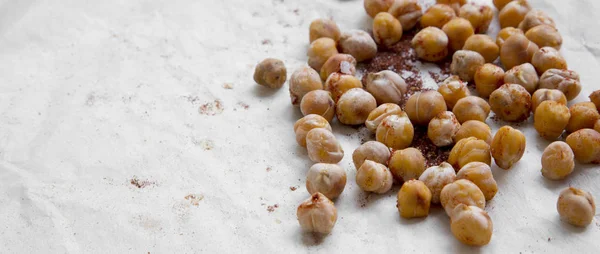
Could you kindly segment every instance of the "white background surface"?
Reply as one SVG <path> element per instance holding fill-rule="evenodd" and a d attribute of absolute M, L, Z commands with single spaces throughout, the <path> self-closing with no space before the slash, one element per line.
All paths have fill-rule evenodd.
<path fill-rule="evenodd" d="M 306 63 L 309 21 L 319 17 L 332 17 L 343 30 L 370 27 L 370 19 L 364 12 L 361 1 L 308 0 L 148 1 L 71 1 L 0 0 L 0 245 L 6 253 L 85 253 L 302 252 L 378 252 L 591 253 L 600 251 L 600 223 L 597 216 L 587 229 L 577 229 L 559 221 L 555 206 L 559 191 L 570 185 L 589 190 L 600 202 L 600 172 L 597 166 L 580 166 L 567 180 L 556 182 L 545 180 L 540 173 L 541 152 L 549 142 L 539 139 L 530 122 L 519 127 L 528 137 L 526 156 L 510 172 L 492 167 L 500 191 L 486 207 L 495 225 L 491 244 L 480 249 L 463 246 L 451 235 L 448 218 L 440 207 L 433 208 L 428 219 L 401 220 L 395 207 L 398 185 L 386 195 L 366 195 L 357 187 L 351 155 L 363 136 L 355 129 L 334 124 L 333 128 L 346 153 L 341 165 L 348 171 L 348 183 L 342 196 L 336 201 L 339 217 L 333 233 L 322 241 L 300 231 L 295 215 L 297 205 L 309 196 L 304 186 L 305 173 L 311 164 L 305 150 L 296 145 L 292 125 L 302 114 L 290 105 L 287 85 L 275 92 L 256 85 L 252 79 L 254 65 L 267 56 L 283 59 L 288 68 L 288 75 Z M 598 17 L 600 2 L 593 0 L 567 1 L 538 1 L 531 5 L 547 12 L 555 19 L 564 38 L 563 52 L 571 68 L 580 73 L 584 89 L 576 101 L 586 100 L 590 92 L 599 87 L 600 32 Z M 199 113 L 200 106 L 221 101 L 222 110 L 208 111 L 209 115 Z M 145 187 L 139 188 L 130 183 L 137 178 Z M 431 78 L 424 76 L 426 85 L 436 87 Z M 488 120 L 495 132 L 499 126 Z M 267 207 L 277 204 L 271 213 Z M 191 194 L 197 198 L 186 199 Z"/>

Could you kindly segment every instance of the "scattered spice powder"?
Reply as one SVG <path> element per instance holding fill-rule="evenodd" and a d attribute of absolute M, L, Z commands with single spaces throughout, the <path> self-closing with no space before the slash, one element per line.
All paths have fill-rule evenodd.
<path fill-rule="evenodd" d="M 134 177 L 130 180 L 130 184 L 135 186 L 136 187 L 141 189 L 149 186 L 157 184 L 153 181 L 145 180 L 141 180 L 136 176 L 132 176 Z"/>
<path fill-rule="evenodd" d="M 427 167 L 436 166 L 447 160 L 449 156 L 452 146 L 442 147 L 438 147 L 431 142 L 427 135 L 427 128 L 425 127 L 415 126 L 415 131 L 412 146 L 413 147 L 421 151 L 426 161 Z"/>
<path fill-rule="evenodd" d="M 267 211 L 270 212 L 274 212 L 275 210 L 275 209 L 279 207 L 278 204 L 275 204 L 271 206 L 267 206 Z"/>
<path fill-rule="evenodd" d="M 291 191 L 293 191 L 297 190 L 298 187 L 296 186 L 291 186 L 289 187 Z"/>
<path fill-rule="evenodd" d="M 224 108 L 222 102 L 218 99 L 217 99 L 212 102 L 207 103 L 200 106 L 199 109 L 199 113 L 205 115 L 213 116 L 222 113 Z"/>

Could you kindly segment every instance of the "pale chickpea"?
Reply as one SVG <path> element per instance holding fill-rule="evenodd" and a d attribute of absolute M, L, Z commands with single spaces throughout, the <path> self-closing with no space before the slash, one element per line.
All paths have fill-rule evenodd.
<path fill-rule="evenodd" d="M 534 126 L 536 130 L 540 135 L 542 137 L 549 140 L 553 140 L 559 137 L 564 131 L 568 123 L 571 116 L 569 108 L 564 104 L 551 100 L 547 100 L 540 103 L 535 112 L 534 117 Z"/>
<path fill-rule="evenodd" d="M 408 90 L 408 86 L 404 80 L 400 75 L 395 72 L 388 70 L 384 70 L 376 73 L 368 73 L 367 76 L 365 85 L 367 91 L 371 93 L 375 98 L 378 104 L 389 103 L 401 104 Z"/>
<path fill-rule="evenodd" d="M 337 73 L 337 72 L 331 74 L 326 80 L 324 85 L 324 89 L 330 92 L 332 97 L 336 103 L 344 93 L 351 89 L 356 88 L 363 88 L 362 82 L 359 79 L 352 75 Z"/>
<path fill-rule="evenodd" d="M 470 22 L 474 29 L 475 33 L 486 33 L 493 18 L 493 12 L 490 6 L 485 5 L 481 5 L 473 3 L 469 3 L 462 6 L 459 11 L 459 16 L 466 19 Z"/>
<path fill-rule="evenodd" d="M 506 69 L 510 69 L 515 66 L 530 62 L 533 56 L 533 54 L 539 50 L 539 47 L 535 43 L 531 42 L 528 38 L 521 34 L 514 34 L 507 38 L 504 42 L 500 49 L 500 60 Z"/>
<path fill-rule="evenodd" d="M 317 163 L 311 166 L 307 174 L 306 181 L 306 189 L 311 195 L 317 193 L 321 193 L 330 199 L 334 199 L 338 197 L 343 191 L 345 187 L 347 178 L 345 170 L 336 164 Z"/>
<path fill-rule="evenodd" d="M 292 105 L 299 106 L 303 97 L 309 92 L 315 90 L 319 90 L 323 89 L 323 85 L 319 75 L 315 70 L 307 66 L 303 66 L 295 71 L 291 76 L 289 82 L 289 91 Z"/>
<path fill-rule="evenodd" d="M 454 10 L 449 5 L 443 4 L 435 4 L 426 10 L 421 18 L 420 23 L 422 28 L 431 26 L 439 28 L 442 28 L 447 22 L 451 20 L 457 16 Z"/>
<path fill-rule="evenodd" d="M 575 159 L 581 163 L 586 164 L 592 163 L 595 164 L 600 164 L 600 133 L 592 129 L 581 129 L 571 134 L 566 138 L 566 142 L 571 148 L 575 156 Z"/>
<path fill-rule="evenodd" d="M 490 63 L 497 59 L 499 55 L 499 48 L 497 44 L 493 40 L 490 36 L 483 34 L 476 34 L 471 36 L 465 41 L 465 46 L 461 49 L 477 52 L 483 57 L 486 63 Z"/>
<path fill-rule="evenodd" d="M 551 47 L 542 47 L 533 55 L 531 64 L 532 63 L 535 68 L 540 75 L 549 69 L 560 69 L 567 70 L 567 63 L 563 56 L 561 55 L 559 51 Z"/>
<path fill-rule="evenodd" d="M 495 196 L 498 191 L 498 187 L 496 182 L 493 176 L 490 166 L 484 163 L 480 162 L 472 162 L 465 165 L 458 171 L 456 179 L 465 179 L 470 181 L 477 185 L 482 192 L 485 197 L 486 201 L 491 199 Z"/>
<path fill-rule="evenodd" d="M 417 180 L 409 180 L 403 184 L 397 195 L 397 207 L 401 217 L 406 218 L 411 218 L 424 217 L 428 216 L 431 202 L 432 194 L 428 187 L 421 181 Z"/>
<path fill-rule="evenodd" d="M 596 213 L 595 201 L 591 193 L 573 187 L 569 187 L 560 192 L 560 194 L 557 203 L 557 209 L 561 219 L 575 226 L 581 227 L 585 227 L 591 223 Z"/>
<path fill-rule="evenodd" d="M 356 71 L 356 59 L 352 55 L 346 54 L 334 54 L 325 61 L 320 70 L 321 79 L 325 81 L 332 73 L 338 73 L 350 75 L 354 75 Z"/>
<path fill-rule="evenodd" d="M 344 93 L 336 103 L 336 115 L 340 123 L 348 125 L 355 125 L 364 124 L 370 112 L 376 108 L 377 106 L 375 98 L 372 95 L 361 88 L 353 88 Z"/>
<path fill-rule="evenodd" d="M 440 84 L 437 91 L 443 96 L 446 103 L 448 109 L 452 109 L 458 100 L 471 95 L 467 85 L 458 78 L 458 76 L 451 76 L 444 81 Z"/>
<path fill-rule="evenodd" d="M 482 66 L 478 68 L 475 74 L 474 78 L 476 89 L 479 95 L 484 98 L 488 98 L 491 94 L 494 91 L 504 84 L 504 78 L 505 74 L 504 70 L 500 67 L 489 63 L 487 63 Z"/>
<path fill-rule="evenodd" d="M 535 113 L 539 105 L 543 102 L 548 100 L 553 101 L 555 101 L 566 106 L 567 104 L 567 100 L 565 96 L 561 91 L 554 89 L 547 89 L 544 88 L 536 90 L 532 96 L 532 112 L 534 112 Z"/>
<path fill-rule="evenodd" d="M 468 96 L 459 100 L 453 109 L 453 112 L 460 123 L 464 123 L 470 120 L 475 120 L 485 122 L 490 112 L 491 108 L 489 104 L 483 99 L 476 96 Z"/>
<path fill-rule="evenodd" d="M 373 35 L 376 43 L 384 46 L 389 47 L 398 42 L 401 38 L 403 34 L 403 30 L 401 24 L 395 17 L 390 14 L 386 12 L 379 12 L 375 17 L 373 21 Z"/>
<path fill-rule="evenodd" d="M 387 116 L 394 115 L 398 115 L 405 114 L 397 104 L 389 103 L 384 103 L 379 106 L 374 110 L 370 112 L 365 123 L 366 127 L 371 131 L 375 133 L 377 128 L 380 124 Z"/>
<path fill-rule="evenodd" d="M 541 161 L 542 167 L 541 173 L 545 177 L 552 180 L 560 180 L 565 178 L 573 172 L 575 166 L 574 161 L 574 154 L 573 152 L 567 143 L 560 141 L 555 141 L 545 148 L 543 152 Z"/>
<path fill-rule="evenodd" d="M 512 122 L 521 122 L 526 120 L 529 118 L 532 104 L 531 96 L 527 90 L 523 86 L 516 84 L 505 84 L 493 92 L 490 96 L 489 103 L 492 111 L 502 120 Z"/>
<path fill-rule="evenodd" d="M 577 97 L 581 91 L 582 87 L 580 81 L 579 74 L 574 71 L 570 70 L 553 69 L 549 69 L 540 76 L 539 88 L 557 89 L 564 93 L 568 101 L 569 101 Z"/>
<path fill-rule="evenodd" d="M 307 54 L 308 58 L 308 65 L 318 72 L 320 72 L 322 67 L 327 60 L 334 55 L 338 54 L 338 51 L 336 47 L 336 41 L 330 38 L 323 37 L 315 40 L 309 46 Z"/>
<path fill-rule="evenodd" d="M 517 84 L 522 86 L 530 93 L 536 92 L 539 82 L 539 78 L 533 65 L 529 63 L 525 63 L 520 65 L 515 66 L 506 72 L 504 78 L 505 83 Z"/>
<path fill-rule="evenodd" d="M 324 19 L 316 19 L 312 21 L 309 27 L 309 39 L 311 43 L 316 40 L 323 37 L 332 39 L 337 42 L 340 38 L 341 35 L 340 30 L 336 23 L 330 19 Z"/>
<path fill-rule="evenodd" d="M 255 70 L 253 77 L 256 83 L 263 86 L 274 89 L 278 89 L 282 87 L 285 82 L 287 78 L 287 71 L 284 63 L 280 60 L 272 58 L 267 58 L 256 65 Z"/>
<path fill-rule="evenodd" d="M 434 118 L 438 114 L 447 110 L 447 107 L 443 97 L 440 93 L 436 91 L 430 90 L 431 91 L 419 92 L 412 95 L 408 100 L 405 106 L 405 110 L 411 122 L 417 125 L 425 126 L 428 125 L 430 120 Z"/>
<path fill-rule="evenodd" d="M 503 126 L 495 134 L 490 146 L 492 156 L 495 162 L 500 168 L 505 169 L 510 169 L 517 162 L 523 157 L 525 151 L 526 145 L 526 139 L 524 134 L 520 131 L 513 128 L 509 126 Z"/>
<path fill-rule="evenodd" d="M 454 138 L 459 130 L 461 125 L 460 124 L 453 113 L 448 111 L 444 111 L 439 114 L 434 118 L 430 121 L 427 129 L 427 133 L 428 137 L 432 142 L 435 146 L 442 147 L 454 144 Z"/>
<path fill-rule="evenodd" d="M 343 53 L 352 55 L 358 63 L 372 58 L 376 55 L 377 51 L 377 46 L 375 42 L 371 36 L 367 32 L 360 30 L 354 29 L 344 32 L 341 36 L 339 42 L 339 48 Z"/>
<path fill-rule="evenodd" d="M 440 201 L 448 216 L 453 217 L 455 212 L 454 209 L 460 204 L 471 206 L 476 206 L 482 209 L 485 209 L 486 200 L 484 195 L 477 185 L 470 181 L 465 179 L 459 179 L 455 181 L 444 186 L 440 194 Z"/>
<path fill-rule="evenodd" d="M 590 101 L 594 103 L 599 111 L 600 109 L 600 90 L 595 90 L 597 91 L 592 92 L 589 97 Z"/>
<path fill-rule="evenodd" d="M 408 148 L 400 150 L 396 150 L 393 152 L 389 161 L 389 168 L 392 173 L 397 180 L 401 181 L 407 181 L 413 179 L 418 179 L 425 170 L 426 166 L 425 159 L 420 150 L 410 147 L 412 148 Z"/>
<path fill-rule="evenodd" d="M 314 162 L 329 163 L 337 163 L 343 159 L 344 152 L 340 144 L 330 130 L 323 128 L 315 128 L 306 133 L 306 144 L 308 155 L 310 160 Z"/>
<path fill-rule="evenodd" d="M 559 32 L 555 27 L 548 25 L 539 25 L 528 30 L 525 35 L 528 39 L 540 47 L 552 47 L 558 50 L 561 48 L 563 41 L 562 37 Z"/>
<path fill-rule="evenodd" d="M 464 50 L 458 50 L 453 54 L 452 61 L 450 68 L 452 74 L 458 75 L 461 79 L 467 82 L 472 81 L 478 68 L 485 64 L 485 59 L 478 53 L 474 51 Z"/>
<path fill-rule="evenodd" d="M 458 170 L 468 163 L 476 161 L 485 163 L 491 166 L 491 159 L 490 148 L 489 144 L 482 140 L 472 137 L 468 138 L 462 139 L 455 144 L 451 151 L 448 159 L 448 163 Z"/>
<path fill-rule="evenodd" d="M 389 8 L 388 12 L 398 19 L 400 22 L 404 31 L 410 30 L 415 27 L 422 15 L 422 9 L 417 0 L 395 0 L 391 7 Z"/>
<path fill-rule="evenodd" d="M 307 232 L 312 232 L 322 234 L 328 234 L 332 231 L 337 219 L 337 210 L 333 202 L 324 195 L 318 192 L 317 192 L 308 199 L 301 203 L 297 209 L 297 219 L 302 229 Z"/>
<path fill-rule="evenodd" d="M 580 102 L 575 104 L 574 104 L 569 108 L 571 116 L 568 123 L 566 127 L 566 131 L 570 133 L 578 130 L 587 128 L 589 129 L 593 128 L 597 120 L 600 120 L 600 115 L 594 103 L 590 102 Z"/>
<path fill-rule="evenodd" d="M 329 123 L 326 119 L 319 115 L 313 114 L 309 114 L 300 119 L 295 122 L 294 127 L 294 132 L 296 136 L 296 140 L 299 145 L 306 148 L 306 136 L 309 131 L 315 128 L 324 128 L 330 131 L 332 131 L 331 127 Z"/>
<path fill-rule="evenodd" d="M 412 143 L 414 135 L 414 128 L 411 122 L 404 112 L 398 115 L 392 115 L 388 116 L 381 122 L 377 128 L 376 133 L 376 140 L 386 145 L 391 148 L 396 149 L 403 149 L 407 147 Z"/>
<path fill-rule="evenodd" d="M 500 30 L 497 35 L 496 42 L 499 48 L 503 48 L 502 47 L 507 39 L 511 36 L 515 34 L 525 35 L 523 31 L 517 28 L 511 27 L 507 27 Z"/>
<path fill-rule="evenodd" d="M 368 141 L 363 144 L 356 149 L 353 153 L 352 157 L 355 168 L 358 169 L 363 164 L 365 160 L 370 160 L 387 166 L 389 160 L 391 155 L 390 150 L 386 145 L 377 141 Z"/>
<path fill-rule="evenodd" d="M 439 166 L 435 166 L 428 168 L 423 172 L 418 180 L 424 182 L 431 192 L 432 196 L 431 202 L 435 204 L 440 204 L 440 195 L 442 190 L 446 185 L 451 183 L 455 181 L 456 176 L 456 172 L 450 164 L 443 162 Z"/>
<path fill-rule="evenodd" d="M 385 193 L 391 189 L 393 182 L 393 177 L 390 171 L 382 164 L 369 160 L 365 160 L 364 162 L 357 171 L 356 176 L 356 183 L 363 191 L 376 193 L 381 194 Z"/>
<path fill-rule="evenodd" d="M 519 25 L 519 29 L 523 30 L 522 31 L 526 32 L 532 28 L 533 28 L 540 25 L 549 25 L 554 27 L 556 26 L 554 20 L 547 14 L 544 11 L 540 10 L 530 10 L 525 16 L 523 20 Z"/>
<path fill-rule="evenodd" d="M 388 11 L 394 2 L 394 0 L 364 0 L 363 4 L 366 12 L 370 17 L 374 18 L 377 14 Z"/>
<path fill-rule="evenodd" d="M 487 245 L 491 240 L 493 229 L 493 225 L 490 217 L 484 210 L 476 206 L 468 206 L 460 203 L 454 210 L 454 214 L 451 218 L 451 230 L 453 234 L 458 240 L 467 245 L 480 246 Z"/>
<path fill-rule="evenodd" d="M 501 28 L 510 27 L 517 27 L 524 19 L 526 15 L 531 9 L 531 7 L 527 1 L 528 0 L 515 0 L 505 5 L 499 12 L 498 17 L 500 24 Z"/>
<path fill-rule="evenodd" d="M 333 118 L 335 114 L 335 103 L 331 96 L 330 92 L 323 90 L 315 90 L 306 94 L 302 99 L 300 106 L 301 111 L 304 116 L 312 114 L 320 115 L 330 122 Z"/>
<path fill-rule="evenodd" d="M 446 23 L 442 28 L 448 37 L 449 41 L 449 48 L 451 52 L 455 52 L 462 49 L 467 39 L 474 34 L 474 28 L 468 20 L 458 17 L 460 18 L 455 18 Z"/>
<path fill-rule="evenodd" d="M 456 143 L 461 140 L 466 138 L 473 137 L 484 141 L 489 144 L 492 142 L 492 135 L 491 128 L 485 123 L 480 121 L 474 120 L 470 120 L 463 123 L 460 127 L 454 138 L 454 142 Z"/>
<path fill-rule="evenodd" d="M 434 27 L 427 27 L 418 32 L 414 37 L 411 42 L 414 49 L 418 57 L 423 60 L 431 62 L 435 62 L 443 60 L 448 54 L 448 47 L 449 41 L 448 37 L 441 29 Z"/>

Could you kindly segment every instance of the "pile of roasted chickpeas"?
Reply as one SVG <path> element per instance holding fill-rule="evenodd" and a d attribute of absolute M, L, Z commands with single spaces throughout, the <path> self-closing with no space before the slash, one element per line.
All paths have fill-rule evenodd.
<path fill-rule="evenodd" d="M 534 114 L 534 127 L 542 138 L 555 141 L 544 150 L 541 161 L 541 175 L 552 180 L 564 179 L 573 172 L 576 160 L 581 163 L 600 163 L 600 90 L 590 94 L 590 102 L 576 103 L 567 108 L 567 102 L 578 96 L 581 90 L 579 75 L 568 67 L 560 51 L 562 40 L 553 20 L 543 10 L 533 10 L 526 0 L 494 0 L 501 28 L 495 40 L 485 34 L 493 18 L 493 7 L 469 3 L 465 0 L 438 0 L 436 4 L 423 11 L 417 0 L 364 0 L 364 9 L 373 19 L 372 35 L 360 30 L 341 31 L 333 20 L 317 19 L 310 24 L 309 33 L 308 65 L 295 71 L 288 82 L 292 104 L 299 106 L 304 116 L 293 125 L 297 143 L 307 149 L 309 158 L 315 163 L 307 172 L 306 187 L 311 196 L 297 208 L 297 218 L 305 231 L 329 234 L 337 221 L 337 210 L 332 201 L 342 193 L 346 184 L 346 170 L 336 164 L 344 157 L 344 151 L 332 132 L 330 123 L 335 115 L 340 123 L 348 125 L 365 125 L 376 136 L 376 141 L 367 141 L 351 154 L 357 172 L 355 182 L 363 191 L 381 194 L 389 191 L 395 182 L 404 182 L 397 195 L 397 208 L 402 218 L 426 217 L 432 204 L 441 204 L 449 217 L 453 235 L 464 244 L 480 246 L 488 244 L 492 236 L 492 221 L 485 210 L 485 204 L 497 194 L 498 188 L 490 167 L 493 161 L 501 169 L 510 169 L 523 157 L 526 145 L 525 135 L 514 127 L 504 126 L 494 134 L 485 122 L 492 111 L 498 119 L 508 122 L 523 122 Z M 357 63 L 374 58 L 378 47 L 389 47 L 401 39 L 404 31 L 420 28 L 412 40 L 412 46 L 421 61 L 436 62 L 451 56 L 451 77 L 440 83 L 438 90 L 416 92 L 405 100 L 408 88 L 403 78 L 395 72 L 389 70 L 367 74 L 365 85 L 355 75 Z M 562 219 L 576 226 L 588 226 L 595 214 L 595 203 L 590 193 L 570 186 L 559 194 L 557 209 Z M 411 147 L 416 126 L 427 127 L 427 136 L 437 147 L 453 147 L 446 162 L 427 168 L 422 152 Z M 258 84 L 280 89 L 286 79 L 286 68 L 280 60 L 266 59 L 257 66 L 254 78 Z M 476 95 L 469 90 L 466 82 L 474 82 Z M 556 140 L 566 135 L 565 142 Z"/>

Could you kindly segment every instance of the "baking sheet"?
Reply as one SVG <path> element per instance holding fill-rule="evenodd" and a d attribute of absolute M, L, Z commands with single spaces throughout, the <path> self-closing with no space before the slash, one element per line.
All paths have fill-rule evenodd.
<path fill-rule="evenodd" d="M 500 192 L 486 207 L 495 225 L 491 244 L 478 249 L 461 245 L 450 233 L 449 220 L 440 207 L 434 208 L 426 219 L 401 220 L 395 207 L 397 187 L 385 195 L 366 195 L 355 185 L 351 154 L 368 132 L 335 124 L 333 128 L 347 155 L 340 163 L 348 172 L 348 185 L 336 203 L 339 217 L 332 235 L 322 239 L 301 232 L 295 217 L 297 205 L 309 196 L 304 186 L 305 173 L 311 164 L 305 150 L 296 145 L 292 125 L 302 114 L 290 104 L 287 87 L 274 91 L 256 85 L 252 79 L 254 65 L 267 56 L 283 59 L 289 74 L 306 62 L 309 22 L 318 17 L 332 17 L 343 30 L 356 28 L 369 29 L 371 22 L 363 10 L 362 1 L 305 0 L 149 1 L 140 0 L 120 1 L 20 1 L 0 0 L 0 235 L 1 253 L 105 253 L 360 252 L 380 252 L 591 253 L 600 251 L 600 223 L 597 216 L 585 230 L 572 227 L 559 220 L 555 206 L 559 191 L 568 186 L 581 187 L 600 199 L 600 171 L 597 166 L 580 165 L 567 180 L 556 182 L 545 180 L 540 173 L 541 152 L 549 142 L 538 138 L 530 121 L 520 127 L 528 137 L 525 157 L 510 171 L 492 167 Z M 531 1 L 532 5 L 552 15 L 565 40 L 562 49 L 570 68 L 580 73 L 584 89 L 574 102 L 586 100 L 590 92 L 599 88 L 600 25 L 596 15 L 600 8 L 599 1 Z M 423 79 L 426 86 L 436 87 L 426 71 L 434 66 L 424 65 Z M 488 119 L 495 133 L 500 126 Z"/>

